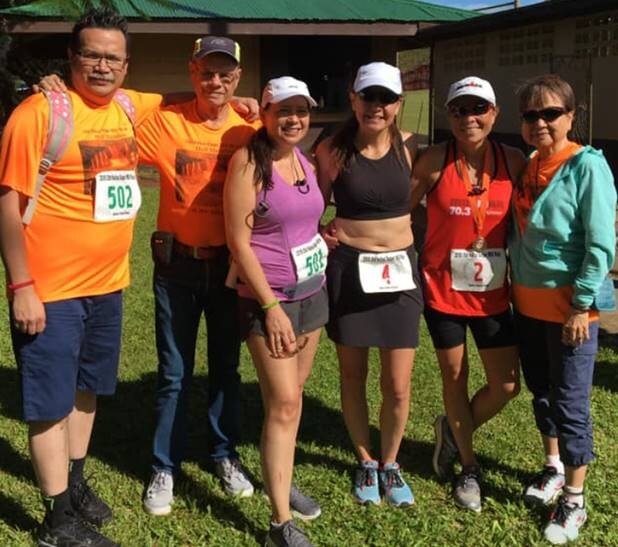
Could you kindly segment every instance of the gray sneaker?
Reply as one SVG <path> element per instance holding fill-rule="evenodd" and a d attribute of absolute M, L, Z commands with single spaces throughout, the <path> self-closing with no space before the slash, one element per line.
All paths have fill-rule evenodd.
<path fill-rule="evenodd" d="M 315 500 L 301 492 L 293 483 L 290 490 L 290 506 L 292 514 L 296 517 L 304 521 L 309 521 L 319 517 L 321 513 L 321 509 L 319 505 Z"/>
<path fill-rule="evenodd" d="M 264 547 L 314 547 L 307 537 L 304 531 L 298 527 L 296 525 L 293 520 L 289 520 L 279 526 L 275 526 L 271 525 L 264 544 Z"/>
<path fill-rule="evenodd" d="M 168 515 L 172 511 L 173 495 L 173 477 L 170 473 L 163 471 L 159 471 L 152 474 L 150 481 L 143 500 L 143 506 L 145 511 L 150 514 L 158 516 Z"/>
<path fill-rule="evenodd" d="M 481 511 L 480 469 L 475 466 L 465 468 L 456 480 L 453 492 L 453 497 L 455 502 L 459 507 L 477 512 Z"/>
<path fill-rule="evenodd" d="M 436 442 L 432 462 L 433 468 L 439 479 L 444 480 L 452 476 L 454 464 L 459 455 L 458 450 L 449 425 L 446 415 L 439 415 L 434 422 L 434 426 Z"/>
<path fill-rule="evenodd" d="M 221 479 L 224 489 L 229 495 L 241 497 L 249 497 L 254 493 L 254 488 L 241 465 L 238 459 L 232 459 L 226 458 L 216 463 L 215 468 L 215 474 Z"/>

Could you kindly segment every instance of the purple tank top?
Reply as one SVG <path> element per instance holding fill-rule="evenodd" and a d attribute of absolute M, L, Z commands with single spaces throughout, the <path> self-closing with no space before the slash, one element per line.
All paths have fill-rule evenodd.
<path fill-rule="evenodd" d="M 319 291 L 326 279 L 322 273 L 298 284 L 296 266 L 292 253 L 292 249 L 312 241 L 318 232 L 318 225 L 324 209 L 324 202 L 318 186 L 315 174 L 308 161 L 299 150 L 294 150 L 303 168 L 305 175 L 305 184 L 298 186 L 290 186 L 273 168 L 272 177 L 272 187 L 268 189 L 262 188 L 256 196 L 256 207 L 254 211 L 251 246 L 259 261 L 271 288 L 277 297 L 282 300 L 296 300 L 304 298 Z M 237 286 L 239 297 L 254 298 L 249 288 L 243 284 Z"/>

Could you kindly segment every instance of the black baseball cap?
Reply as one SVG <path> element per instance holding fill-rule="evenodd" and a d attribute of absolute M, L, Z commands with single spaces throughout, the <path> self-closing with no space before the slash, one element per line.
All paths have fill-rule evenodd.
<path fill-rule="evenodd" d="M 231 39 L 226 37 L 206 36 L 196 40 L 195 43 L 192 56 L 193 59 L 199 59 L 211 53 L 223 53 L 229 55 L 238 63 L 240 63 L 240 47 L 238 43 Z"/>

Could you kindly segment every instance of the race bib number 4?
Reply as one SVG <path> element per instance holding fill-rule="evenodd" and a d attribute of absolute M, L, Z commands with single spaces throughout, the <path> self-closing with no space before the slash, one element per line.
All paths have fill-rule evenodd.
<path fill-rule="evenodd" d="M 300 283 L 318 275 L 324 274 L 326 268 L 328 251 L 327 245 L 320 235 L 316 234 L 314 238 L 308 242 L 292 248 L 291 254 L 295 264 L 297 277 L 297 282 Z"/>
<path fill-rule="evenodd" d="M 414 289 L 416 286 L 413 279 L 412 268 L 409 258 L 406 251 L 398 251 L 394 252 L 374 253 L 363 253 L 359 254 L 358 261 L 359 275 L 362 288 L 365 293 L 385 293 L 402 291 Z"/>
<path fill-rule="evenodd" d="M 481 252 L 459 249 L 453 249 L 450 258 L 452 282 L 452 289 L 458 291 L 481 292 L 494 290 L 503 287 L 506 273 L 506 258 L 504 249 L 487 249 Z"/>
<path fill-rule="evenodd" d="M 135 217 L 141 205 L 141 194 L 135 172 L 131 170 L 123 170 L 121 171 L 105 171 L 96 175 L 96 183 L 94 218 L 96 222 L 108 222 L 131 219 Z"/>

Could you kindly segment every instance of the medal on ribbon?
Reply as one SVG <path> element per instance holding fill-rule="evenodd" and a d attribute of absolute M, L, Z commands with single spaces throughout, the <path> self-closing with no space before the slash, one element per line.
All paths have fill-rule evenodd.
<path fill-rule="evenodd" d="M 461 149 L 457 148 L 457 166 L 464 182 L 470 206 L 475 227 L 476 238 L 472 244 L 471 249 L 480 253 L 487 248 L 487 242 L 482 233 L 489 201 L 490 165 L 491 156 L 488 144 L 483 156 L 483 165 L 480 180 L 480 185 L 473 185 L 468 170 L 468 164 Z"/>

